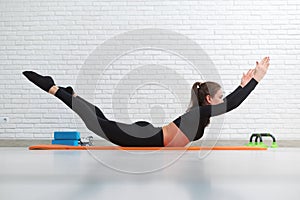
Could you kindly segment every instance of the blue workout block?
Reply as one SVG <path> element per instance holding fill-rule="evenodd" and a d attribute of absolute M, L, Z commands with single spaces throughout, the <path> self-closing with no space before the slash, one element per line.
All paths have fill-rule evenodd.
<path fill-rule="evenodd" d="M 52 144 L 69 145 L 72 146 L 78 146 L 78 140 L 52 140 Z"/>
<path fill-rule="evenodd" d="M 54 139 L 57 140 L 79 140 L 80 138 L 80 132 L 74 131 L 55 131 L 54 134 Z"/>

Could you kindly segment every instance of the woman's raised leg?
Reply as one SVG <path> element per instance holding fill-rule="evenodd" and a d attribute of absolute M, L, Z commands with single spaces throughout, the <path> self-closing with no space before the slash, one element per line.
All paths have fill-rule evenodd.
<path fill-rule="evenodd" d="M 62 101 L 77 114 L 83 121 L 89 130 L 109 141 L 121 146 L 163 146 L 163 140 L 162 129 L 151 126 L 151 124 L 143 122 L 138 122 L 131 124 L 127 124 L 113 121 L 106 118 L 100 109 L 95 106 L 82 98 L 73 93 L 70 87 L 66 88 L 56 86 L 52 78 L 48 76 L 43 76 L 39 75 L 34 72 L 24 72 L 23 74 L 32 82 L 39 87 L 45 91 L 50 93 L 54 95 Z"/>

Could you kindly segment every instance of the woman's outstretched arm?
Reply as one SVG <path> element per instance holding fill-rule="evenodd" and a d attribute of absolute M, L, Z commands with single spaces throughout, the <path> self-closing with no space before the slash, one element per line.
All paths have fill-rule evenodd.
<path fill-rule="evenodd" d="M 269 65 L 269 57 L 265 57 L 259 64 L 257 61 L 255 70 L 252 78 L 250 75 L 247 79 L 251 77 L 251 79 L 246 81 L 248 83 L 244 87 L 238 88 L 234 94 L 226 98 L 226 100 L 222 103 L 215 105 L 198 106 L 193 108 L 189 111 L 180 116 L 176 119 L 174 121 L 175 124 L 181 126 L 179 127 L 185 134 L 191 133 L 195 133 L 201 120 L 211 117 L 223 114 L 232 110 L 239 106 L 249 95 L 254 89 L 258 83 L 265 75 L 268 69 Z"/>
<path fill-rule="evenodd" d="M 244 72 L 243 74 L 240 85 L 231 93 L 228 95 L 222 100 L 227 101 L 233 100 L 231 99 L 236 97 L 242 90 L 250 81 L 253 78 L 258 82 L 264 77 L 269 66 L 269 62 L 270 58 L 269 57 L 265 57 L 260 63 L 256 62 L 256 68 L 254 69 L 249 69 L 247 73 L 245 74 Z"/>
<path fill-rule="evenodd" d="M 226 101 L 230 101 L 232 97 L 233 98 L 238 95 L 241 90 L 242 92 L 242 90 L 250 81 L 254 76 L 255 69 L 249 69 L 247 73 L 243 73 L 243 76 L 242 76 L 240 85 L 231 93 L 224 98 L 223 100 L 224 102 Z"/>
<path fill-rule="evenodd" d="M 226 97 L 224 103 L 223 103 L 216 105 L 212 105 L 204 106 L 200 108 L 200 112 L 201 116 L 209 117 L 218 115 L 223 114 L 232 110 L 239 106 L 248 96 L 254 89 L 258 83 L 262 80 L 266 73 L 269 67 L 270 63 L 269 64 L 270 58 L 268 57 L 264 57 L 260 62 L 256 62 L 256 66 L 254 70 L 249 70 L 248 73 L 243 75 L 241 83 L 240 88 L 236 89 L 235 92 L 228 97 Z M 246 85 L 243 87 L 241 86 Z"/>

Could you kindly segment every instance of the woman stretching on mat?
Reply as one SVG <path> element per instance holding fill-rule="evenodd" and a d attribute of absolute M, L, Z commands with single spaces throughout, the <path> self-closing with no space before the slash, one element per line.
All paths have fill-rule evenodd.
<path fill-rule="evenodd" d="M 76 94 L 71 87 L 60 87 L 56 86 L 53 80 L 50 76 L 43 76 L 31 71 L 22 72 L 29 80 L 42 89 L 58 98 L 79 115 L 89 130 L 111 142 L 117 145 L 127 147 L 182 147 L 193 141 L 200 139 L 203 135 L 205 127 L 208 125 L 211 117 L 223 114 L 236 108 L 244 101 L 266 74 L 269 66 L 270 57 L 266 57 L 256 64 L 255 69 L 251 69 L 242 77 L 240 85 L 230 94 L 223 99 L 222 90 L 220 85 L 214 82 L 194 83 L 191 90 L 191 101 L 188 110 L 169 124 L 162 127 L 154 127 L 151 123 L 144 121 L 140 121 L 130 124 L 118 122 L 107 119 L 99 108 L 88 102 Z"/>

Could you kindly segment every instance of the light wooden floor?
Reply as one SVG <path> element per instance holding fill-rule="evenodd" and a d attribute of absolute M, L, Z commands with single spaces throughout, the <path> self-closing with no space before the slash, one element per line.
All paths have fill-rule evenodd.
<path fill-rule="evenodd" d="M 188 152 L 176 151 L 158 151 L 154 152 L 144 151 L 136 151 L 132 152 L 124 151 L 30 151 L 25 148 L 0 148 L 0 200 L 25 199 L 36 200 L 82 200 L 107 199 L 112 200 L 119 199 L 137 200 L 170 199 L 174 200 L 215 199 L 245 200 L 262 199 L 271 199 L 300 200 L 300 149 L 294 148 L 285 148 L 271 149 L 267 151 L 192 151 Z"/>

